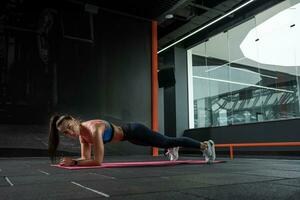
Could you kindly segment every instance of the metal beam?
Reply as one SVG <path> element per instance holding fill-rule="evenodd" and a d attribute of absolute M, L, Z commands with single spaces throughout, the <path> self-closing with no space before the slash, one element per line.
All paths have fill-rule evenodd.
<path fill-rule="evenodd" d="M 214 8 L 210 8 L 205 6 L 194 3 L 190 3 L 189 5 L 193 7 L 199 8 L 204 10 L 214 12 L 218 14 L 224 15 L 225 13 L 225 12 Z M 229 15 L 229 17 L 234 17 L 233 13 L 232 15 Z"/>
<path fill-rule="evenodd" d="M 96 9 L 112 13 L 119 15 L 133 18 L 145 21 L 151 22 L 153 20 L 150 20 L 150 19 L 138 16 L 123 12 L 116 10 L 111 9 L 98 6 L 97 5 L 89 4 L 79 0 L 64 0 L 64 1 L 75 4 L 82 5 L 83 7 L 83 9 L 84 11 L 86 7 L 84 7 L 88 4 L 90 6 L 94 6 L 94 9 Z"/>

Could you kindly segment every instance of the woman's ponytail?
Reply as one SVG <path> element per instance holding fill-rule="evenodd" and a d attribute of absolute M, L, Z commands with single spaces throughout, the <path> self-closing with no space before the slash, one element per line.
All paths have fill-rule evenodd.
<path fill-rule="evenodd" d="M 50 122 L 49 132 L 48 145 L 48 152 L 52 162 L 54 162 L 56 157 L 56 153 L 59 142 L 59 135 L 57 127 L 57 122 L 60 118 L 60 116 L 59 115 L 55 115 L 51 117 Z"/>

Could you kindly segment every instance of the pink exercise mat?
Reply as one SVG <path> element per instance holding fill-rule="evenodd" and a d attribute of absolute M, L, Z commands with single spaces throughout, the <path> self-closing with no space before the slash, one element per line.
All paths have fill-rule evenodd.
<path fill-rule="evenodd" d="M 102 168 L 113 168 L 130 167 L 134 167 L 153 166 L 169 166 L 181 164 L 205 164 L 207 163 L 203 160 L 178 160 L 176 161 L 149 161 L 129 162 L 120 162 L 104 163 L 103 162 L 101 166 L 62 166 L 58 164 L 59 165 L 52 165 L 52 166 L 60 168 L 74 170 L 83 169 Z M 214 163 L 221 163 L 226 161 L 214 161 Z"/>

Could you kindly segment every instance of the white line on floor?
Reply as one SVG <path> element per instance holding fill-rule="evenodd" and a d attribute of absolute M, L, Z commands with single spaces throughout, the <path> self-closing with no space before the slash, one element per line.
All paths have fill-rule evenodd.
<path fill-rule="evenodd" d="M 88 190 L 96 193 L 101 195 L 105 197 L 111 197 L 109 195 L 96 190 L 89 188 L 77 183 L 72 181 L 71 183 L 78 186 Z"/>
<path fill-rule="evenodd" d="M 13 186 L 13 184 L 9 179 L 9 178 L 5 176 L 5 180 L 11 185 L 9 186 Z"/>
<path fill-rule="evenodd" d="M 90 173 L 88 174 L 94 175 L 101 176 L 105 178 L 113 179 L 117 179 L 114 177 L 105 175 L 94 173 Z"/>
<path fill-rule="evenodd" d="M 50 175 L 50 173 L 44 172 L 46 171 L 38 170 L 40 172 L 47 175 Z"/>

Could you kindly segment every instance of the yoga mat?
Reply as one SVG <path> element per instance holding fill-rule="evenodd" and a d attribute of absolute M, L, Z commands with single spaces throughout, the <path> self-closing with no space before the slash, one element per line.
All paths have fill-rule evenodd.
<path fill-rule="evenodd" d="M 102 163 L 101 166 L 63 166 L 58 164 L 56 165 L 52 165 L 52 166 L 60 168 L 73 170 L 84 169 L 103 168 L 112 168 L 131 167 L 137 167 L 156 166 L 169 166 L 183 164 L 208 164 L 203 160 L 179 160 L 175 161 L 149 161 L 129 162 L 118 162 L 106 163 Z M 212 163 L 222 163 L 226 161 L 224 161 L 215 161 Z"/>

